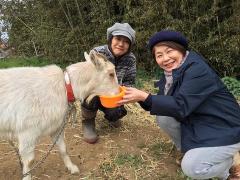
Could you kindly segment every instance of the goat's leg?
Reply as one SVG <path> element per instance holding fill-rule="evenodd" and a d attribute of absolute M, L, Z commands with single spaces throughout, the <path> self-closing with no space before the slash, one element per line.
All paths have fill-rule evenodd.
<path fill-rule="evenodd" d="M 79 173 L 79 171 L 78 167 L 74 164 L 72 162 L 67 152 L 66 147 L 64 140 L 64 136 L 63 131 L 62 133 L 59 137 L 56 143 L 59 149 L 60 154 L 62 159 L 63 159 L 65 165 L 72 174 L 77 173 Z M 52 136 L 50 137 L 52 137 L 52 141 L 55 142 L 55 140 L 56 136 L 54 135 Z"/>
<path fill-rule="evenodd" d="M 24 174 L 28 172 L 29 172 L 30 169 L 29 166 L 34 159 L 34 152 L 36 140 L 37 139 L 32 136 L 27 135 L 25 136 L 19 136 L 18 140 L 19 142 L 19 154 L 21 158 L 23 167 L 23 171 L 22 173 Z M 31 180 L 31 174 L 24 176 L 23 179 L 24 180 Z"/>

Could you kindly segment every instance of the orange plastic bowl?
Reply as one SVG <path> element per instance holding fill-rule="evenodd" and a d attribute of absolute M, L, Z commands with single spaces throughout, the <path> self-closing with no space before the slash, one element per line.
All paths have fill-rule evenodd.
<path fill-rule="evenodd" d="M 103 106 L 107 108 L 113 108 L 118 106 L 117 103 L 118 101 L 122 100 L 123 95 L 124 97 L 125 92 L 125 88 L 122 86 L 119 87 L 120 92 L 119 94 L 111 96 L 106 96 L 102 95 L 98 97 L 100 97 L 100 101 Z"/>

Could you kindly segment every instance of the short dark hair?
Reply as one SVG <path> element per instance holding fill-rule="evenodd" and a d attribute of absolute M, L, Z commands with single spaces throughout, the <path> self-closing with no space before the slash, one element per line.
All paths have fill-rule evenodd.
<path fill-rule="evenodd" d="M 187 51 L 183 45 L 182 47 L 182 45 L 172 41 L 163 41 L 161 42 L 160 42 L 154 45 L 153 49 L 152 50 L 153 56 L 155 56 L 154 53 L 154 47 L 162 45 L 164 45 L 177 50 L 181 52 L 184 56 L 186 55 L 186 51 Z"/>

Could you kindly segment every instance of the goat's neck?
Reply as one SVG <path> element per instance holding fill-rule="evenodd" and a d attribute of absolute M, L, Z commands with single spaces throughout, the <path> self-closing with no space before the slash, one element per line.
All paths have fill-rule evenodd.
<path fill-rule="evenodd" d="M 82 70 L 74 71 L 68 71 L 68 72 L 70 79 L 74 95 L 75 99 L 79 99 L 82 103 L 86 98 L 90 97 L 89 96 L 93 97 L 97 94 L 94 94 L 94 89 L 95 85 L 96 85 L 94 80 L 93 75 L 89 74 L 86 74 L 86 69 L 82 68 Z"/>

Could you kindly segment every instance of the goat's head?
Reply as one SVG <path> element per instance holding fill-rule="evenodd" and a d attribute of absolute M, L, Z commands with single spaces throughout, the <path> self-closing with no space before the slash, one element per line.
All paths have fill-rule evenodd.
<path fill-rule="evenodd" d="M 86 61 L 81 63 L 77 63 L 67 67 L 67 71 L 69 72 L 70 78 L 71 79 L 74 93 L 74 95 L 79 97 L 82 100 L 88 97 L 89 97 L 88 100 L 97 95 L 114 95 L 118 93 L 119 93 L 119 87 L 117 79 L 115 70 L 115 66 L 102 54 L 99 53 L 92 50 L 88 55 L 86 52 L 84 54 Z"/>

